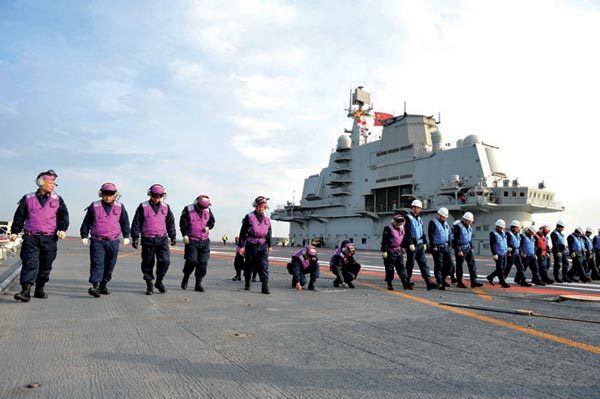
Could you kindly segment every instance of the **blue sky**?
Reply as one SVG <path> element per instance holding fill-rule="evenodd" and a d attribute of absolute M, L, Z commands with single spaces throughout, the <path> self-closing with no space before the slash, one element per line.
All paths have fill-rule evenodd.
<path fill-rule="evenodd" d="M 598 108 L 600 58 L 597 49 L 600 32 L 600 10 L 596 3 L 584 1 L 369 1 L 295 2 L 251 0 L 247 1 L 89 1 L 0 1 L 0 163 L 5 189 L 0 199 L 0 220 L 10 219 L 20 196 L 35 189 L 33 180 L 38 172 L 53 167 L 59 174 L 59 191 L 69 206 L 73 223 L 69 233 L 76 235 L 86 206 L 95 199 L 96 190 L 105 181 L 115 181 L 123 195 L 122 201 L 132 213 L 152 182 L 164 183 L 176 215 L 201 192 L 211 196 L 217 223 L 214 234 L 234 236 L 254 196 L 269 195 L 273 207 L 301 194 L 303 179 L 324 167 L 338 135 L 351 125 L 344 112 L 349 88 L 361 84 L 371 91 L 376 110 L 400 113 L 405 100 L 411 113 L 443 113 L 440 128 L 449 142 L 474 133 L 506 150 L 510 173 L 533 185 L 543 178 L 569 209 L 564 218 L 575 224 L 600 226 L 600 218 L 595 211 L 600 195 L 593 187 L 599 138 L 595 121 Z M 276 224 L 274 233 L 284 236 L 288 225 Z"/>

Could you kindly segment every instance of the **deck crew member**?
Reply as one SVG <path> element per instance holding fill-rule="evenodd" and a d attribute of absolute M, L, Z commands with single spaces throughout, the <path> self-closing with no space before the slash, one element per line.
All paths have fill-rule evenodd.
<path fill-rule="evenodd" d="M 532 284 L 544 286 L 547 284 L 542 283 L 537 264 L 537 259 L 535 251 L 535 245 L 537 236 L 536 233 L 537 229 L 534 225 L 530 225 L 521 236 L 521 243 L 520 250 L 521 256 L 525 270 L 528 266 L 530 268 L 532 275 Z"/>
<path fill-rule="evenodd" d="M 569 268 L 567 242 L 563 232 L 565 225 L 561 220 L 557 221 L 555 230 L 550 235 L 552 243 L 553 269 L 554 279 L 556 283 L 570 282 L 567 276 L 567 273 Z"/>
<path fill-rule="evenodd" d="M 550 230 L 546 224 L 543 224 L 539 229 L 535 236 L 536 240 L 535 243 L 538 271 L 540 275 L 541 279 L 545 284 L 550 285 L 556 282 L 548 276 L 548 272 L 550 267 L 550 244 L 551 240 L 548 236 Z"/>
<path fill-rule="evenodd" d="M 412 286 L 408 284 L 407 278 L 407 274 L 404 262 L 402 245 L 405 234 L 405 219 L 403 215 L 399 214 L 394 216 L 391 223 L 385 226 L 382 234 L 381 251 L 385 269 L 385 280 L 389 290 L 394 290 L 393 285 L 394 273 L 397 273 L 402 283 L 404 289 L 412 289 Z"/>
<path fill-rule="evenodd" d="M 292 287 L 299 291 L 303 289 L 306 284 L 306 274 L 310 275 L 309 283 L 307 288 L 310 290 L 314 290 L 316 281 L 319 277 L 320 272 L 316 248 L 312 245 L 307 245 L 294 253 L 291 260 L 287 265 L 288 273 L 293 276 L 292 281 Z"/>
<path fill-rule="evenodd" d="M 186 289 L 191 273 L 195 271 L 195 291 L 204 292 L 202 281 L 206 274 L 207 270 L 207 265 L 210 254 L 210 245 L 209 232 L 214 227 L 215 221 L 213 214 L 210 208 L 211 203 L 209 197 L 204 194 L 200 194 L 192 204 L 186 206 L 183 210 L 181 215 L 179 224 L 181 233 L 185 244 L 184 255 L 185 260 L 181 285 L 181 289 Z"/>
<path fill-rule="evenodd" d="M 493 279 L 496 275 L 500 282 L 501 288 L 510 288 L 510 285 L 505 280 L 505 273 L 507 256 L 510 256 L 511 249 L 508 245 L 508 240 L 505 232 L 506 222 L 502 219 L 498 219 L 495 223 L 495 228 L 489 235 L 490 248 L 496 267 L 494 272 L 486 277 L 490 284 L 494 285 Z"/>
<path fill-rule="evenodd" d="M 110 182 L 105 182 L 100 188 L 98 195 L 101 199 L 90 204 L 86 209 L 86 213 L 80 229 L 80 235 L 84 246 L 90 246 L 90 273 L 89 282 L 93 285 L 88 290 L 89 295 L 98 298 L 101 294 L 106 295 L 111 294 L 107 286 L 111 280 L 113 271 L 117 261 L 121 233 L 124 237 L 123 245 L 129 245 L 130 226 L 129 218 L 124 205 L 117 201 L 119 195 L 116 185 Z"/>
<path fill-rule="evenodd" d="M 176 231 L 174 217 L 169 205 L 164 202 L 167 194 L 164 187 L 159 184 L 154 184 L 148 189 L 147 194 L 151 199 L 140 204 L 137 209 L 133 220 L 131 232 L 133 248 L 138 249 L 139 238 L 141 234 L 142 256 L 141 269 L 147 286 L 146 295 L 153 295 L 154 266 L 156 258 L 156 281 L 154 285 L 162 294 L 166 292 L 163 280 L 168 270 L 170 262 L 169 239 L 171 247 L 176 245 Z"/>
<path fill-rule="evenodd" d="M 21 292 L 14 295 L 14 299 L 29 303 L 31 286 L 35 283 L 34 297 L 43 299 L 48 297 L 43 288 L 49 280 L 52 264 L 57 254 L 57 239 L 64 239 L 69 225 L 69 217 L 68 210 L 62 198 L 55 191 L 57 174 L 52 170 L 48 170 L 37 175 L 35 182 L 38 187 L 37 191 L 24 195 L 20 200 L 13 218 L 11 229 L 10 240 L 15 241 L 19 233 L 24 230 L 23 241 L 20 254 L 22 265 L 20 276 Z"/>
<path fill-rule="evenodd" d="M 270 218 L 264 213 L 268 207 L 268 198 L 259 195 L 254 201 L 252 205 L 255 209 L 244 217 L 239 235 L 238 252 L 245 258 L 245 266 L 244 273 L 245 283 L 244 290 L 250 290 L 250 279 L 253 270 L 257 270 L 262 286 L 260 291 L 264 294 L 270 294 L 268 285 L 269 273 L 269 256 L 272 252 L 271 239 L 272 232 Z"/>
<path fill-rule="evenodd" d="M 522 286 L 529 287 L 532 285 L 526 281 L 525 272 L 522 260 L 520 254 L 521 235 L 520 230 L 520 222 L 517 220 L 512 220 L 510 230 L 506 233 L 507 237 L 507 243 L 510 250 L 507 256 L 507 265 L 504 273 L 505 279 L 509 276 L 513 263 L 517 270 L 514 280 L 514 282 Z M 494 275 L 495 272 L 491 274 Z"/>
<path fill-rule="evenodd" d="M 598 280 L 600 279 L 600 229 L 598 229 L 598 234 L 594 237 L 592 241 L 594 254 L 595 254 L 595 263 L 596 269 L 599 274 L 598 275 L 595 279 Z M 592 274 L 592 279 L 594 279 L 594 277 Z"/>
<path fill-rule="evenodd" d="M 572 260 L 572 266 L 567 275 L 568 279 L 574 282 L 578 282 L 574 275 L 577 274 L 583 283 L 591 281 L 585 274 L 585 271 L 583 267 L 583 259 L 585 247 L 583 236 L 584 236 L 584 231 L 582 227 L 577 227 L 574 232 L 567 237 L 568 250 Z"/>
<path fill-rule="evenodd" d="M 453 241 L 452 245 L 456 255 L 456 267 L 457 287 L 462 288 L 467 288 L 462 279 L 463 277 L 463 262 L 466 261 L 469 271 L 471 284 L 471 288 L 476 288 L 484 285 L 481 283 L 477 282 L 477 270 L 474 255 L 472 249 L 472 230 L 471 225 L 474 221 L 474 215 L 470 212 L 465 212 L 460 222 L 453 226 Z"/>
<path fill-rule="evenodd" d="M 585 245 L 585 253 L 584 264 L 587 276 L 594 280 L 600 279 L 600 274 L 598 269 L 594 261 L 594 246 L 592 236 L 593 232 L 592 228 L 588 226 L 583 237 Z"/>
<path fill-rule="evenodd" d="M 407 225 L 405 230 L 406 234 L 405 241 L 405 246 L 407 246 L 407 265 L 406 263 L 408 284 L 413 284 L 410 282 L 415 262 L 417 262 L 423 279 L 426 283 L 427 291 L 437 287 L 430 279 L 430 272 L 425 254 L 427 247 L 427 242 L 426 235 L 423 228 L 423 222 L 420 215 L 422 210 L 422 202 L 416 198 L 411 204 L 411 211 L 407 215 Z"/>
<path fill-rule="evenodd" d="M 352 281 L 356 279 L 361 269 L 361 264 L 357 263 L 355 257 L 356 249 L 353 243 L 348 240 L 344 240 L 335 250 L 330 260 L 330 270 L 336 277 L 333 283 L 334 288 L 340 287 L 340 285 L 344 288 L 356 288 L 352 282 Z"/>
<path fill-rule="evenodd" d="M 454 263 L 452 259 L 451 238 L 451 229 L 449 225 L 446 221 L 449 213 L 447 208 L 441 207 L 437 212 L 436 217 L 428 223 L 428 236 L 431 248 L 431 252 L 434 260 L 434 273 L 437 285 L 440 290 L 445 290 L 445 288 L 451 286 L 446 282 L 446 277 L 450 275 L 454 268 Z"/>

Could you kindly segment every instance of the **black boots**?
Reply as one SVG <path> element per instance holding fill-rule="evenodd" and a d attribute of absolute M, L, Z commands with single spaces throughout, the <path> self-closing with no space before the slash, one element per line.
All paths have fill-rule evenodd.
<path fill-rule="evenodd" d="M 472 280 L 471 283 L 471 288 L 475 288 L 482 287 L 483 285 L 483 284 L 478 282 L 474 280 Z"/>
<path fill-rule="evenodd" d="M 42 283 L 37 283 L 35 287 L 34 296 L 34 297 L 42 299 L 46 299 L 48 296 L 44 291 L 44 284 Z"/>
<path fill-rule="evenodd" d="M 99 288 L 100 293 L 103 295 L 110 295 L 110 291 L 107 287 L 108 282 L 101 282 Z"/>
<path fill-rule="evenodd" d="M 232 281 L 241 281 L 241 272 L 236 272 L 236 274 L 232 279 Z"/>
<path fill-rule="evenodd" d="M 146 295 L 152 295 L 153 293 L 153 287 L 152 280 L 146 280 L 147 289 L 146 290 Z"/>
<path fill-rule="evenodd" d="M 181 284 L 181 287 L 184 291 L 187 288 L 190 274 L 184 274 Z"/>
<path fill-rule="evenodd" d="M 262 287 L 261 292 L 264 294 L 270 294 L 269 287 L 268 288 L 268 283 L 267 281 L 263 281 L 262 283 Z"/>
<path fill-rule="evenodd" d="M 93 283 L 92 288 L 91 286 L 88 290 L 88 294 L 93 297 L 98 298 L 101 296 L 99 291 L 98 288 L 98 283 Z"/>
<path fill-rule="evenodd" d="M 245 282 L 244 289 L 248 291 L 250 290 L 250 280 L 245 280 Z"/>
<path fill-rule="evenodd" d="M 401 280 L 403 287 L 404 290 L 413 290 L 413 286 L 409 280 L 407 279 L 409 278 L 401 278 Z"/>
<path fill-rule="evenodd" d="M 391 281 L 388 281 L 387 284 L 387 290 L 394 291 L 394 289 L 393 285 Z"/>
<path fill-rule="evenodd" d="M 196 280 L 196 282 L 194 290 L 198 292 L 204 292 L 204 289 L 201 284 L 202 280 Z"/>
<path fill-rule="evenodd" d="M 14 295 L 14 300 L 19 300 L 23 302 L 29 302 L 30 300 L 30 296 L 31 284 L 27 283 L 23 283 L 25 284 L 21 284 L 22 290 L 21 292 Z"/>
<path fill-rule="evenodd" d="M 157 278 L 156 282 L 154 286 L 158 289 L 160 293 L 164 293 L 167 291 L 165 286 L 164 285 L 162 281 L 162 278 Z"/>
<path fill-rule="evenodd" d="M 428 290 L 436 289 L 438 287 L 437 284 L 433 283 L 429 278 L 426 278 L 425 281 L 427 290 L 430 291 Z"/>
<path fill-rule="evenodd" d="M 316 279 L 312 278 L 311 278 L 308 285 L 308 290 L 315 290 L 315 285 Z"/>

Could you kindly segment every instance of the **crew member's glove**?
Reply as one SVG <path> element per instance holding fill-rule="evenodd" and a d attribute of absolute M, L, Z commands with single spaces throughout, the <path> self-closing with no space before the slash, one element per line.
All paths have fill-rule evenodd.
<path fill-rule="evenodd" d="M 458 251 L 460 252 L 457 252 L 457 256 L 459 257 L 463 257 L 464 255 L 462 251 Z"/>
<path fill-rule="evenodd" d="M 187 235 L 183 237 L 183 240 L 184 244 L 189 244 L 190 242 L 189 235 L 188 237 Z"/>
<path fill-rule="evenodd" d="M 131 240 L 128 238 L 124 238 L 123 241 L 123 245 L 126 246 L 130 244 Z"/>
<path fill-rule="evenodd" d="M 61 239 L 61 240 L 66 238 L 66 232 L 64 231 L 58 231 L 57 234 L 58 238 Z"/>
<path fill-rule="evenodd" d="M 205 226 L 203 229 L 203 231 L 208 233 L 210 230 L 208 226 Z M 223 241 L 227 241 L 227 238 L 224 238 Z"/>
<path fill-rule="evenodd" d="M 574 258 L 578 255 L 574 252 L 570 254 L 572 258 Z"/>
<path fill-rule="evenodd" d="M 383 259 L 387 259 L 388 255 L 388 253 L 386 252 L 382 252 L 382 257 Z"/>
<path fill-rule="evenodd" d="M 298 281 L 295 286 L 295 289 L 298 291 L 302 291 L 302 287 L 300 283 Z"/>
<path fill-rule="evenodd" d="M 559 252 L 557 253 L 558 257 L 562 257 L 563 253 L 561 252 Z"/>
<path fill-rule="evenodd" d="M 434 252 L 437 252 L 438 249 L 437 246 L 434 246 L 430 249 Z"/>
<path fill-rule="evenodd" d="M 245 254 L 245 248 L 241 247 L 238 247 L 238 253 L 242 256 L 246 255 Z"/>
<path fill-rule="evenodd" d="M 409 246 L 409 250 L 412 252 L 413 252 L 417 249 L 416 248 L 414 244 L 410 244 Z"/>
<path fill-rule="evenodd" d="M 9 238 L 11 242 L 12 241 L 15 241 L 17 238 L 18 237 L 17 234 L 11 234 Z"/>
<path fill-rule="evenodd" d="M 494 260 L 498 260 L 498 255 L 494 255 L 493 258 Z"/>
<path fill-rule="evenodd" d="M 269 256 L 272 252 L 272 247 L 269 247 L 268 250 Z"/>
<path fill-rule="evenodd" d="M 82 238 L 82 243 L 84 247 L 87 247 L 89 244 L 89 239 L 87 238 Z"/>
<path fill-rule="evenodd" d="M 423 244 L 423 251 L 427 251 L 427 244 Z"/>
<path fill-rule="evenodd" d="M 138 242 L 139 242 L 137 238 L 133 238 L 131 244 L 134 249 L 138 249 Z"/>
<path fill-rule="evenodd" d="M 171 246 L 175 246 L 176 244 L 176 239 L 171 239 L 170 244 Z"/>

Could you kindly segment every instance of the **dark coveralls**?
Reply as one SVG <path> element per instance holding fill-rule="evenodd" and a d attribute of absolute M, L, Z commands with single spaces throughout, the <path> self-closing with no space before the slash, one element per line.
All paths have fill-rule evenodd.
<path fill-rule="evenodd" d="M 509 276 L 513 263 L 517 270 L 514 280 L 516 284 L 526 284 L 526 278 L 524 272 L 524 267 L 521 259 L 520 252 L 520 234 L 510 231 L 506 233 L 508 246 L 510 250 L 507 256 L 507 260 L 506 267 L 504 273 L 505 278 Z"/>
<path fill-rule="evenodd" d="M 585 251 L 585 261 L 584 259 L 586 275 L 591 278 L 595 280 L 599 278 L 599 273 L 597 268 L 594 262 L 594 247 L 593 242 L 591 237 L 586 234 L 583 238 L 585 245 L 586 250 Z"/>
<path fill-rule="evenodd" d="M 592 276 L 591 277 L 596 280 L 600 279 L 600 235 L 596 235 L 592 240 L 594 254 L 595 256 L 595 268 L 592 272 Z"/>
<path fill-rule="evenodd" d="M 320 275 L 320 270 L 317 257 L 314 257 L 314 260 L 311 260 L 309 266 L 306 268 L 303 267 L 303 259 L 297 256 L 292 256 L 291 261 L 287 265 L 287 269 L 289 274 L 293 276 L 292 282 L 292 286 L 295 286 L 298 281 L 302 287 L 306 284 L 306 274 L 310 274 L 310 280 L 315 281 Z"/>
<path fill-rule="evenodd" d="M 564 235 L 555 230 L 550 235 L 552 243 L 553 267 L 554 280 L 560 281 L 560 274 L 565 280 L 569 268 L 569 264 L 568 259 L 567 250 L 564 239 Z M 562 275 L 560 273 L 562 265 Z"/>
<path fill-rule="evenodd" d="M 572 280 L 577 273 L 581 280 L 585 282 L 586 278 L 585 271 L 583 265 L 583 261 L 584 245 L 583 238 L 574 236 L 574 234 L 570 234 L 567 238 L 567 242 L 572 259 L 572 265 L 571 269 L 567 272 L 567 277 Z"/>
<path fill-rule="evenodd" d="M 466 226 L 462 221 L 453 227 L 453 240 L 452 245 L 456 255 L 456 275 L 458 282 L 462 282 L 463 272 L 463 262 L 466 260 L 469 271 L 471 284 L 477 284 L 477 270 L 474 256 L 472 251 L 471 230 L 470 226 Z M 458 255 L 459 252 L 463 252 L 463 256 Z"/>
<path fill-rule="evenodd" d="M 173 214 L 168 204 L 164 204 L 168 209 L 166 220 L 167 236 L 146 237 L 142 235 L 141 241 L 142 249 L 142 259 L 141 268 L 143 275 L 144 281 L 154 281 L 154 270 L 155 258 L 157 263 L 156 272 L 156 277 L 159 281 L 163 279 L 167 272 L 170 264 L 169 238 L 173 244 L 176 238 L 176 231 Z M 137 209 L 132 223 L 131 234 L 133 240 L 138 240 L 142 233 L 144 222 L 144 213 L 143 206 L 141 203 Z M 154 212 L 158 213 L 161 203 L 155 204 L 148 202 Z"/>
<path fill-rule="evenodd" d="M 205 277 L 207 270 L 207 264 L 210 253 L 210 239 L 208 238 L 203 240 L 199 239 L 192 239 L 191 236 L 189 244 L 185 244 L 184 253 L 185 264 L 182 272 L 186 275 L 190 275 L 195 269 L 195 275 L 196 281 L 200 281 Z M 188 207 L 185 207 L 180 218 L 179 226 L 182 236 L 189 236 L 191 225 Z M 209 209 L 209 219 L 206 226 L 210 229 L 214 228 L 215 220 L 211 210 Z M 202 209 L 196 204 L 194 204 L 194 211 L 201 213 Z"/>
<path fill-rule="evenodd" d="M 419 267 L 421 275 L 428 285 L 430 280 L 430 272 L 425 253 L 425 247 L 427 243 L 426 235 L 423 230 L 423 223 L 420 216 L 414 216 L 411 212 L 406 217 L 407 221 L 405 231 L 406 235 L 404 241 L 407 249 L 411 244 L 415 246 L 415 252 L 407 250 L 407 261 L 406 265 L 407 273 L 407 278 L 410 282 L 415 262 L 416 261 Z"/>
<path fill-rule="evenodd" d="M 550 255 L 548 249 L 548 238 L 538 233 L 536 239 L 535 246 L 536 244 L 536 252 L 538 269 L 542 282 L 547 283 L 554 283 L 554 280 L 551 280 L 548 275 L 548 271 L 550 267 Z"/>
<path fill-rule="evenodd" d="M 20 276 L 20 284 L 34 284 L 42 286 L 49 281 L 49 277 L 52 267 L 53 262 L 57 255 L 57 242 L 58 238 L 56 234 L 42 234 L 35 232 L 24 232 L 20 255 L 22 262 L 22 268 Z M 19 202 L 18 206 L 13 218 L 13 222 L 11 228 L 11 234 L 18 234 L 22 231 L 29 214 L 28 208 L 26 202 L 26 196 L 23 196 Z M 69 224 L 69 217 L 68 210 L 62 198 L 59 195 L 59 206 L 56 214 L 57 222 L 57 231 L 67 231 Z M 42 194 L 38 191 L 35 196 L 43 208 L 46 204 L 50 194 Z"/>
<path fill-rule="evenodd" d="M 521 246 L 520 251 L 523 259 L 524 269 L 525 271 L 528 266 L 531 270 L 532 276 L 532 283 L 539 285 L 545 285 L 542 281 L 538 270 L 537 261 L 535 253 L 535 244 L 536 238 L 532 235 L 521 233 Z"/>
<path fill-rule="evenodd" d="M 387 252 L 387 258 L 384 259 L 385 275 L 385 281 L 389 283 L 393 281 L 394 277 L 394 270 L 397 273 L 403 283 L 404 283 L 407 278 L 407 271 L 404 262 L 404 258 L 402 250 L 401 242 L 397 247 L 393 245 L 392 225 L 386 225 L 383 230 L 381 246 L 381 252 Z M 405 232 L 405 226 L 400 226 L 400 233 L 404 238 Z"/>
<path fill-rule="evenodd" d="M 356 279 L 362 266 L 355 260 L 354 256 L 347 256 L 343 254 L 341 250 L 345 245 L 349 241 L 345 240 L 335 252 L 330 260 L 330 270 L 336 277 L 336 281 L 338 284 L 342 282 L 349 284 L 355 279 Z"/>
<path fill-rule="evenodd" d="M 428 227 L 428 236 L 431 247 L 431 251 L 434 262 L 434 273 L 437 284 L 442 284 L 448 276 L 454 272 L 455 267 L 451 251 L 451 240 L 450 227 L 446 221 L 443 223 L 438 220 L 437 221 L 440 225 L 439 227 L 435 220 L 430 220 Z M 439 229 L 441 225 L 442 230 Z"/>
<path fill-rule="evenodd" d="M 506 270 L 507 257 L 511 255 L 508 251 L 509 248 L 508 243 L 508 237 L 504 231 L 499 232 L 496 228 L 495 230 L 490 232 L 489 236 L 490 250 L 493 256 L 498 257 L 495 261 L 495 271 L 489 276 L 497 276 L 502 286 L 506 284 L 504 271 Z"/>
<path fill-rule="evenodd" d="M 245 248 L 244 258 L 245 262 L 244 275 L 245 281 L 250 281 L 253 271 L 257 271 L 261 282 L 268 282 L 269 276 L 269 271 L 268 250 L 271 246 L 271 240 L 272 230 L 270 224 L 269 226 L 267 235 L 266 235 L 264 244 L 253 244 L 248 241 L 248 235 L 250 227 L 249 215 L 246 215 L 243 220 L 239 235 L 239 240 L 238 247 Z M 265 215 L 258 215 L 254 210 L 254 213 L 259 223 L 262 223 Z"/>
<path fill-rule="evenodd" d="M 96 283 L 107 283 L 111 281 L 114 268 L 116 264 L 119 251 L 120 239 L 111 240 L 106 237 L 97 237 L 92 235 L 90 242 L 90 273 L 89 282 L 93 284 Z M 93 225 L 95 221 L 95 216 L 93 208 L 93 203 L 87 209 L 84 219 L 80 228 L 80 235 L 82 239 L 88 237 Z M 123 204 L 121 204 L 121 212 L 119 222 L 120 228 L 124 238 L 128 238 L 130 234 L 130 228 L 129 217 Z M 112 211 L 112 205 L 101 201 L 102 206 L 107 215 Z"/>

